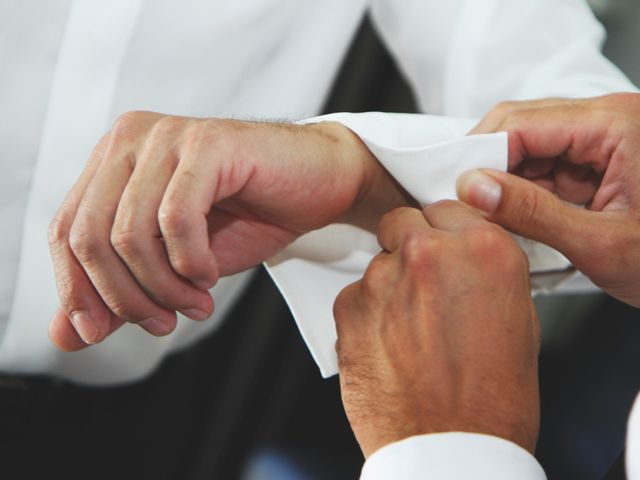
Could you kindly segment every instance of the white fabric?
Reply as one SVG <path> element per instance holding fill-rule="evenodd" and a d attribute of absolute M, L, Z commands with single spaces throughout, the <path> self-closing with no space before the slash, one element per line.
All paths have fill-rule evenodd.
<path fill-rule="evenodd" d="M 636 399 L 629 418 L 626 439 L 626 454 L 625 458 L 627 475 L 627 480 L 640 480 L 640 395 L 638 395 Z"/>
<path fill-rule="evenodd" d="M 0 369 L 7 372 L 50 373 L 86 383 L 112 383 L 136 379 L 150 371 L 166 353 L 187 344 L 214 328 L 217 322 L 198 323 L 181 321 L 176 334 L 157 340 L 127 325 L 101 345 L 71 355 L 56 351 L 47 338 L 47 322 L 58 304 L 46 243 L 46 226 L 83 166 L 94 143 L 120 113 L 128 110 L 145 109 L 188 115 L 300 119 L 318 113 L 356 27 L 370 3 L 374 22 L 416 91 L 421 108 L 430 113 L 478 118 L 499 100 L 554 95 L 585 96 L 633 88 L 621 73 L 597 52 L 603 32 L 582 0 L 564 0 L 559 8 L 556 0 L 449 0 L 377 1 L 245 0 L 230 2 L 152 0 L 63 0 L 52 2 L 0 0 L 0 162 L 0 221 L 4 228 L 0 241 Z M 224 280 L 215 293 L 219 314 L 240 291 L 243 279 Z M 526 21 L 539 26 L 536 44 L 520 25 Z"/>
<path fill-rule="evenodd" d="M 418 480 L 427 479 L 450 480 L 467 480 L 471 478 L 475 480 L 546 480 L 545 473 L 534 457 L 525 450 L 511 442 L 496 437 L 478 434 L 452 432 L 411 437 L 389 445 L 373 453 L 364 464 L 360 480 Z"/>

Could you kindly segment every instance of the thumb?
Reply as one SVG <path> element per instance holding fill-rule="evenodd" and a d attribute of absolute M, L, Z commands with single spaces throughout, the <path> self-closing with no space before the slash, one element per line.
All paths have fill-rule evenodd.
<path fill-rule="evenodd" d="M 484 169 L 465 172 L 458 178 L 457 187 L 458 196 L 460 200 L 486 213 L 487 218 L 512 232 L 527 238 L 541 242 L 561 252 L 577 266 L 585 261 L 589 255 L 594 254 L 594 246 L 598 244 L 597 236 L 602 233 L 604 219 L 599 218 L 598 214 L 566 203 L 551 192 L 523 178 L 495 170 Z"/>

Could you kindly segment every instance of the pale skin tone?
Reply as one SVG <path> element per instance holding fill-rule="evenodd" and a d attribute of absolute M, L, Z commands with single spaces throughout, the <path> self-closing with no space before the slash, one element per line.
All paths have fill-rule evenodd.
<path fill-rule="evenodd" d="M 422 211 L 400 208 L 384 217 L 377 234 L 384 251 L 374 259 L 362 280 L 344 290 L 336 300 L 335 309 L 343 402 L 348 418 L 366 457 L 385 445 L 414 435 L 452 431 L 486 433 L 507 439 L 533 452 L 538 429 L 537 356 L 539 338 L 528 286 L 526 261 L 502 227 L 556 247 L 593 281 L 610 294 L 631 305 L 640 307 L 640 94 L 622 94 L 594 99 L 516 102 L 499 105 L 475 128 L 474 133 L 507 131 L 510 137 L 509 168 L 522 176 L 486 170 L 468 172 L 459 179 L 458 196 L 477 210 L 456 202 L 439 203 Z M 586 209 L 571 205 L 567 201 L 588 205 Z"/>
<path fill-rule="evenodd" d="M 99 141 L 82 175 L 68 195 L 50 227 L 50 241 L 61 305 L 51 321 L 50 336 L 56 345 L 71 352 L 101 341 L 125 322 L 136 323 L 154 335 L 166 335 L 176 327 L 176 310 L 195 320 L 207 319 L 215 308 L 208 290 L 222 276 L 239 272 L 262 262 L 304 233 L 338 221 L 373 229 L 380 216 L 390 208 L 411 203 L 411 199 L 397 186 L 353 132 L 336 122 L 302 126 L 179 117 L 147 112 L 131 112 L 120 117 L 111 131 Z"/>

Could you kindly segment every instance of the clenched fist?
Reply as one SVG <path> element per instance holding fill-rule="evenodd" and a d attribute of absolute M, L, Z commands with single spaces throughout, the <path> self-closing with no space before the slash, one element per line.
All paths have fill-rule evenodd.
<path fill-rule="evenodd" d="M 97 145 L 81 177 L 70 192 L 50 228 L 50 241 L 61 304 L 50 325 L 52 341 L 65 350 L 76 350 L 100 341 L 125 321 L 137 323 L 154 335 L 166 335 L 176 327 L 176 310 L 197 321 L 209 317 L 214 305 L 207 290 L 222 276 L 242 271 L 267 259 L 303 233 L 339 220 L 370 228 L 383 212 L 408 200 L 358 138 L 344 126 L 329 122 L 303 126 L 169 116 L 148 112 L 133 112 L 123 115 Z"/>

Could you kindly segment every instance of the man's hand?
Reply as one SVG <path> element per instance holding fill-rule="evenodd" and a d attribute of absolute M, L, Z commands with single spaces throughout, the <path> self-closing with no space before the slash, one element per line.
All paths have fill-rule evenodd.
<path fill-rule="evenodd" d="M 423 212 L 409 208 L 396 209 L 383 217 L 378 230 L 378 239 L 384 251 L 374 258 L 362 279 L 344 289 L 333 306 L 338 335 L 337 347 L 343 403 L 355 435 L 366 457 L 385 445 L 414 435 L 455 431 L 485 433 L 508 439 L 532 452 L 536 443 L 539 420 L 537 357 L 539 349 L 539 326 L 530 294 L 527 259 L 510 235 L 501 228 L 486 221 L 478 212 L 459 202 L 445 201 L 426 208 Z"/>
<path fill-rule="evenodd" d="M 458 193 L 460 199 L 487 213 L 487 218 L 518 234 L 547 244 L 563 253 L 578 269 L 609 294 L 633 306 L 640 307 L 640 94 L 618 94 L 594 99 L 578 100 L 551 100 L 507 103 L 496 108 L 475 128 L 473 134 L 506 130 L 509 134 L 509 166 L 513 172 L 533 182 L 509 174 L 487 170 L 468 172 L 459 178 Z M 582 209 L 566 202 L 587 206 Z"/>
<path fill-rule="evenodd" d="M 301 234 L 339 220 L 371 228 L 383 212 L 408 200 L 353 132 L 335 122 L 301 126 L 167 116 L 148 112 L 133 112 L 121 116 L 110 133 L 99 142 L 79 180 L 68 195 L 50 229 L 50 242 L 62 306 L 52 320 L 50 331 L 53 341 L 64 350 L 75 350 L 100 341 L 125 321 L 137 323 L 154 335 L 166 335 L 176 327 L 176 310 L 197 321 L 208 318 L 214 307 L 208 291 L 220 277 L 244 270 L 272 256 Z"/>

